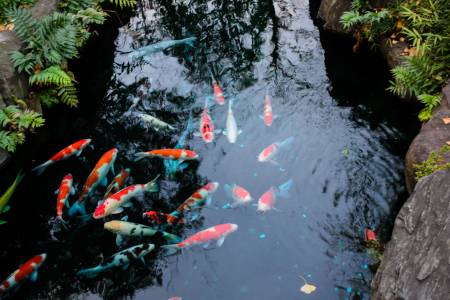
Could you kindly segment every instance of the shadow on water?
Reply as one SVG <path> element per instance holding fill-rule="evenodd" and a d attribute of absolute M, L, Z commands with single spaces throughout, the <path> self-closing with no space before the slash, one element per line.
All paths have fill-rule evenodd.
<path fill-rule="evenodd" d="M 320 43 L 319 32 L 310 19 L 308 1 L 193 1 L 141 1 L 135 14 L 119 31 L 114 47 L 100 47 L 102 40 L 90 47 L 75 67 L 80 81 L 82 103 L 80 111 L 60 109 L 50 111 L 49 129 L 32 159 L 21 162 L 28 166 L 44 161 L 59 149 L 80 138 L 93 138 L 94 149 L 86 149 L 82 156 L 55 164 L 39 177 L 29 173 L 13 200 L 8 224 L 0 227 L 3 241 L 0 247 L 0 278 L 4 278 L 30 257 L 38 253 L 48 252 L 48 260 L 41 270 L 38 283 L 25 283 L 15 296 L 19 299 L 118 299 L 122 298 L 165 299 L 177 294 L 186 299 L 296 299 L 300 297 L 301 275 L 319 288 L 308 297 L 312 299 L 368 299 L 372 275 L 367 268 L 370 259 L 361 244 L 362 231 L 368 227 L 383 230 L 391 222 L 395 204 L 405 193 L 403 178 L 403 156 L 414 129 L 403 124 L 414 115 L 399 104 L 385 105 L 397 101 L 384 92 L 386 71 L 367 64 L 371 71 L 367 73 L 361 65 L 366 59 L 346 65 L 351 59 L 335 59 L 342 54 L 335 44 L 323 40 L 326 57 Z M 212 93 L 211 76 L 218 80 L 225 91 L 226 99 L 235 99 L 233 109 L 239 127 L 243 132 L 233 146 L 219 133 L 213 143 L 207 144 L 190 134 L 186 145 L 199 153 L 201 159 L 176 175 L 173 181 L 163 178 L 160 193 L 140 198 L 128 213 L 130 221 L 141 222 L 141 211 L 152 209 L 170 212 L 207 181 L 243 185 L 256 199 L 267 190 L 293 178 L 294 183 L 288 199 L 280 199 L 276 206 L 280 210 L 258 215 L 252 205 L 236 209 L 222 209 L 231 201 L 221 188 L 215 193 L 212 206 L 202 209 L 200 220 L 187 224 L 176 233 L 184 237 L 214 225 L 227 222 L 239 224 L 239 230 L 231 235 L 221 248 L 212 250 L 192 249 L 171 257 L 163 257 L 159 249 L 146 257 L 146 266 L 136 262 L 128 270 L 109 272 L 91 280 L 76 278 L 75 271 L 93 266 L 117 251 L 113 235 L 103 230 L 101 220 L 75 230 L 51 232 L 55 203 L 54 192 L 65 173 L 72 172 L 78 191 L 100 155 L 114 146 L 120 150 L 115 169 L 131 167 L 132 183 L 143 183 L 164 172 L 162 160 L 150 159 L 134 162 L 134 153 L 162 147 L 173 147 L 180 136 L 153 131 L 132 114 L 142 112 L 155 116 L 183 131 L 190 114 L 198 121 L 206 99 Z M 163 40 L 183 38 L 196 35 L 195 47 L 175 47 L 150 55 L 144 60 L 133 61 L 126 55 L 129 51 Z M 280 155 L 279 165 L 257 162 L 256 157 L 265 146 L 293 135 L 295 141 L 291 148 Z M 278 116 L 272 127 L 265 127 L 259 116 L 266 90 L 272 95 L 274 111 Z M 226 108 L 210 103 L 210 111 L 217 128 L 223 129 L 226 120 Z M 162 241 L 157 237 L 148 239 L 160 246 Z M 9 184 L 1 180 L 2 190 Z"/>

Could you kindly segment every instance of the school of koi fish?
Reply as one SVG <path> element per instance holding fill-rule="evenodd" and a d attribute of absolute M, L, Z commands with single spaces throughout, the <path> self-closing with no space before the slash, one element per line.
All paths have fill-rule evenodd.
<path fill-rule="evenodd" d="M 197 220 L 201 209 L 211 203 L 214 194 L 221 185 L 217 182 L 209 182 L 198 189 L 172 212 L 150 211 L 142 212 L 142 219 L 151 226 L 128 221 L 126 210 L 134 205 L 132 200 L 149 193 L 159 192 L 158 176 L 143 184 L 126 185 L 132 171 L 128 168 L 120 170 L 108 185 L 108 177 L 115 174 L 114 164 L 119 154 L 118 149 L 112 148 L 101 156 L 86 180 L 76 199 L 70 204 L 69 199 L 76 194 L 73 176 L 69 173 L 63 178 L 56 193 L 56 211 L 55 222 L 59 222 L 64 228 L 70 228 L 72 222 L 88 222 L 93 219 L 104 219 L 104 229 L 116 235 L 116 243 L 119 249 L 123 248 L 125 237 L 148 237 L 156 235 L 161 236 L 167 244 L 159 246 L 167 256 L 187 248 L 199 245 L 206 249 L 213 243 L 218 247 L 222 246 L 227 236 L 238 230 L 238 224 L 230 223 L 219 224 L 202 230 L 184 239 L 172 233 L 179 226 Z M 204 108 L 199 119 L 199 130 L 193 135 L 200 136 L 205 143 L 213 142 L 217 133 L 223 133 L 231 144 L 235 144 L 241 132 L 234 117 L 232 107 L 234 100 L 228 100 L 227 120 L 224 130 L 220 131 L 215 128 L 209 109 L 209 99 L 214 99 L 218 105 L 224 105 L 227 100 L 218 81 L 212 77 L 213 96 L 206 98 Z M 190 117 L 185 131 L 181 135 L 174 149 L 155 149 L 135 153 L 135 160 L 148 159 L 162 159 L 166 168 L 166 176 L 170 178 L 174 173 L 183 171 L 189 161 L 202 159 L 194 150 L 185 149 L 185 139 L 192 129 L 192 121 Z M 93 278 L 106 271 L 117 268 L 126 269 L 132 261 L 141 260 L 145 262 L 144 257 L 156 248 L 156 245 L 145 242 L 122 250 L 102 261 L 99 265 L 77 271 L 77 275 L 81 277 Z M 48 254 L 44 253 L 31 258 L 0 284 L 0 296 L 13 292 L 27 279 L 35 281 L 40 267 L 44 264 Z M 289 180 L 278 186 L 272 186 L 260 197 L 255 205 L 257 213 L 263 213 L 277 209 L 275 205 L 278 198 L 287 198 L 294 181 Z M 39 175 L 55 163 L 81 154 L 92 143 L 91 139 L 83 139 L 64 148 L 42 164 L 31 170 Z M 289 137 L 284 140 L 273 142 L 254 157 L 261 163 L 268 162 L 278 165 L 277 156 L 294 142 L 294 137 Z M 227 208 L 234 208 L 247 205 L 253 201 L 251 193 L 242 186 L 233 183 L 223 185 L 224 190 L 233 201 Z M 263 101 L 261 118 L 265 126 L 272 126 L 275 117 L 272 113 L 272 101 L 268 90 Z M 140 113 L 135 115 L 152 125 L 156 132 L 167 130 L 176 130 L 173 126 L 150 115 Z M 138 49 L 130 56 L 135 58 L 184 42 L 192 43 L 195 37 L 158 46 L 156 50 L 149 46 L 145 49 Z M 20 172 L 14 183 L 0 199 L 0 213 L 5 213 L 8 209 L 7 203 L 23 176 Z M 106 187 L 101 200 L 97 197 L 100 187 Z M 122 213 L 119 221 L 115 216 Z M 179 296 L 169 299 L 181 299 Z"/>

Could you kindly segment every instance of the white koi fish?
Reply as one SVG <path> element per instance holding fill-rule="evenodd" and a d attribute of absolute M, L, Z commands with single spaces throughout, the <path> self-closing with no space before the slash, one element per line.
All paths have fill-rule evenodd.
<path fill-rule="evenodd" d="M 181 238 L 173 234 L 163 231 L 161 231 L 145 225 L 130 222 L 114 220 L 104 224 L 104 228 L 109 231 L 117 235 L 116 243 L 119 247 L 122 244 L 123 236 L 141 237 L 155 236 L 153 235 L 160 234 L 168 243 L 177 243 L 181 241 Z"/>
<path fill-rule="evenodd" d="M 236 143 L 237 138 L 239 134 L 241 134 L 242 131 L 238 129 L 235 118 L 234 117 L 232 109 L 232 102 L 234 102 L 230 100 L 229 102 L 227 119 L 226 124 L 226 130 L 222 133 L 227 136 L 228 141 L 231 143 Z"/>
<path fill-rule="evenodd" d="M 152 244 L 143 243 L 143 244 L 134 246 L 127 249 L 121 251 L 108 258 L 96 267 L 81 270 L 77 272 L 77 276 L 84 276 L 90 278 L 94 278 L 99 274 L 105 271 L 118 267 L 122 267 L 123 270 L 127 269 L 131 260 L 135 260 L 140 259 L 145 263 L 144 256 L 152 251 L 156 247 Z"/>
<path fill-rule="evenodd" d="M 177 129 L 176 128 L 169 124 L 153 116 L 143 113 L 133 113 L 133 115 L 135 115 L 148 124 L 156 131 L 163 130 L 175 131 Z"/>

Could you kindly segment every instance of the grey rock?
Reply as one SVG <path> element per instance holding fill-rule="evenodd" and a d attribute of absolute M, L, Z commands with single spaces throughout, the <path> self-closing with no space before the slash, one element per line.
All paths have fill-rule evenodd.
<path fill-rule="evenodd" d="M 6 151 L 4 149 L 0 148 L 0 170 L 4 167 L 11 157 L 11 155 Z"/>
<path fill-rule="evenodd" d="M 422 125 L 422 127 L 419 133 L 412 142 L 406 155 L 405 164 L 405 170 L 407 189 L 411 193 L 414 188 L 416 181 L 414 174 L 414 169 L 413 165 L 420 163 L 426 160 L 431 152 L 439 149 L 448 141 L 450 141 L 450 124 L 445 125 L 441 118 L 450 117 L 450 80 L 443 90 L 443 94 L 440 105 L 434 110 L 432 119 Z M 445 159 L 450 162 L 450 154 Z"/>
<path fill-rule="evenodd" d="M 414 300 L 435 300 L 450 299 L 450 170 L 442 170 L 420 180 L 416 186 L 413 193 L 404 205 L 396 219 L 394 229 L 391 240 L 387 245 L 382 262 L 372 283 L 372 300 L 397 300 L 401 299 Z"/>

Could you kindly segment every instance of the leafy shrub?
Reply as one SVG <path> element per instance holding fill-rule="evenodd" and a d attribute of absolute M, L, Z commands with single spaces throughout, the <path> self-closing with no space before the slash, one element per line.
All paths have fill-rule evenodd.
<path fill-rule="evenodd" d="M 21 6 L 25 6 L 25 7 L 29 6 L 33 4 L 34 0 L 1 0 L 0 3 L 0 25 L 4 24 L 8 21 L 7 17 L 5 13 L 8 9 Z"/>
<path fill-rule="evenodd" d="M 23 144 L 25 140 L 25 135 L 27 131 L 31 131 L 35 128 L 43 126 L 45 121 L 39 113 L 27 109 L 23 110 L 13 104 L 0 110 L 0 147 L 12 152 L 16 150 L 17 145 Z"/>
<path fill-rule="evenodd" d="M 393 79 L 388 90 L 402 97 L 414 96 L 424 105 L 424 109 L 419 113 L 419 119 L 424 122 L 430 119 L 434 108 L 439 104 L 441 87 L 447 82 L 449 76 L 450 54 L 450 6 L 447 0 L 400 1 L 393 6 L 374 11 L 364 0 L 353 0 L 352 5 L 352 10 L 343 14 L 341 21 L 345 28 L 354 27 L 363 32 L 364 37 L 373 42 L 378 40 L 383 36 L 390 36 L 395 38 L 391 41 L 395 42 L 397 37 L 408 42 L 409 46 L 405 63 L 392 69 Z"/>

